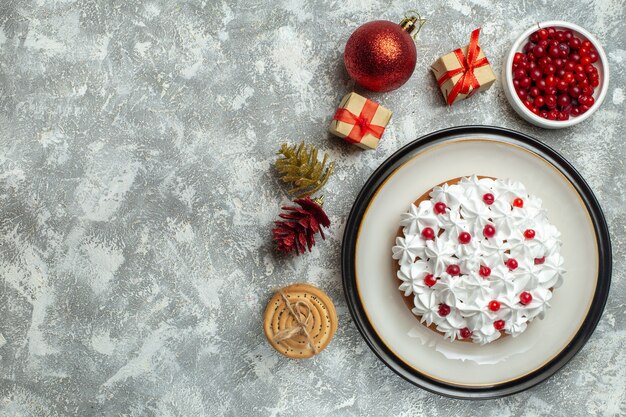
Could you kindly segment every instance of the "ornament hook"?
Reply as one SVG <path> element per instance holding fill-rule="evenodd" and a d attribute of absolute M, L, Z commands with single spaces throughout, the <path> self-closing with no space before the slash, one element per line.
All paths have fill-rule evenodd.
<path fill-rule="evenodd" d="M 413 15 L 409 16 L 405 15 L 404 19 L 400 22 L 400 26 L 406 31 L 415 39 L 423 27 L 427 20 L 420 15 L 416 10 L 407 10 L 407 14 L 411 13 Z"/>
<path fill-rule="evenodd" d="M 313 201 L 321 207 L 323 206 L 324 202 L 324 195 L 321 195 L 321 196 L 314 198 L 312 198 Z"/>

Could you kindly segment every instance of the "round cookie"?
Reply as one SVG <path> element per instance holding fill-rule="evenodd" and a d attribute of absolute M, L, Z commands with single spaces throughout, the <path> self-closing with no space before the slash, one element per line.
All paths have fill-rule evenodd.
<path fill-rule="evenodd" d="M 326 293 L 316 287 L 306 284 L 293 284 L 277 291 L 269 301 L 264 314 L 264 331 L 268 341 L 278 352 L 290 358 L 299 359 L 309 358 L 320 352 L 329 344 L 337 329 L 337 317 L 334 305 Z"/>

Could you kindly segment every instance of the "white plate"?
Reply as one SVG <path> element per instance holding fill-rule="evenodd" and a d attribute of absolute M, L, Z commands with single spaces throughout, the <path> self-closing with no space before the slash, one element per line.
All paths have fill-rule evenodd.
<path fill-rule="evenodd" d="M 502 389 L 528 379 L 536 372 L 546 373 L 546 368 L 572 343 L 590 315 L 597 294 L 601 264 L 600 246 L 605 257 L 608 234 L 604 243 L 597 234 L 597 219 L 591 217 L 588 196 L 581 198 L 580 183 L 575 186 L 561 165 L 557 167 L 543 150 L 529 148 L 530 141 L 517 142 L 514 134 L 498 129 L 478 128 L 456 128 L 436 140 L 418 142 L 394 164 L 394 156 L 385 172 L 377 171 L 367 184 L 380 183 L 375 190 L 369 189 L 370 196 L 365 203 L 360 195 L 351 215 L 353 221 L 359 204 L 363 205 L 355 233 L 347 229 L 344 244 L 344 284 L 353 315 L 359 310 L 357 324 L 365 318 L 378 340 L 371 340 L 390 353 L 395 363 L 418 378 L 414 382 L 420 385 L 424 379 L 436 386 L 452 388 L 451 392 L 435 391 L 450 395 L 469 396 L 473 393 L 503 395 Z M 561 231 L 566 273 L 563 285 L 555 290 L 550 309 L 543 320 L 534 320 L 523 334 L 515 338 L 505 337 L 484 346 L 471 343 L 451 342 L 421 324 L 405 305 L 394 274 L 391 250 L 399 225 L 400 216 L 413 201 L 436 185 L 451 179 L 472 174 L 521 181 L 530 193 L 542 199 L 550 220 Z M 353 252 L 346 261 L 346 249 L 352 245 L 345 240 L 353 240 Z M 352 259 L 354 266 L 352 273 L 346 271 L 345 263 Z M 351 295 L 356 296 L 361 303 L 351 303 Z M 454 387 L 462 389 L 455 393 Z"/>

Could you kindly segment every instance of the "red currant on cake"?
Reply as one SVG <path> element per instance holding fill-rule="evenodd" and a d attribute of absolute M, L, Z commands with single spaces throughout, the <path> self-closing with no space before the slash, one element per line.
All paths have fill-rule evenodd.
<path fill-rule="evenodd" d="M 489 310 L 495 312 L 499 310 L 501 306 L 500 302 L 496 301 L 497 300 L 492 300 L 488 305 Z"/>
<path fill-rule="evenodd" d="M 533 239 L 535 236 L 535 231 L 532 229 L 526 229 L 524 232 L 524 237 L 527 239 Z"/>
<path fill-rule="evenodd" d="M 545 260 L 545 257 L 540 257 L 542 258 L 536 258 L 534 259 L 534 263 L 535 265 L 539 265 L 544 264 Z"/>
<path fill-rule="evenodd" d="M 465 327 L 459 330 L 459 334 L 460 338 L 465 339 L 469 338 L 472 334 L 471 330 L 467 327 Z"/>
<path fill-rule="evenodd" d="M 484 278 L 486 278 L 490 276 L 491 274 L 491 268 L 487 267 L 489 266 L 481 265 L 479 269 L 479 275 Z"/>
<path fill-rule="evenodd" d="M 447 206 L 442 202 L 436 202 L 434 206 L 434 210 L 436 214 L 444 214 L 446 210 Z"/>
<path fill-rule="evenodd" d="M 532 296 L 529 291 L 525 291 L 521 293 L 519 297 L 520 301 L 521 304 L 525 305 L 529 304 L 532 300 Z"/>
<path fill-rule="evenodd" d="M 510 270 L 514 270 L 518 267 L 518 263 L 516 259 L 512 258 L 511 258 L 506 261 L 506 265 Z"/>
<path fill-rule="evenodd" d="M 429 227 L 425 227 L 422 231 L 422 233 L 421 233 L 424 239 L 429 240 L 430 240 L 434 239 L 435 235 L 434 231 L 433 229 Z"/>
<path fill-rule="evenodd" d="M 485 193 L 483 196 L 483 202 L 488 205 L 490 205 L 494 203 L 495 199 L 494 195 L 491 193 Z"/>
<path fill-rule="evenodd" d="M 447 267 L 446 271 L 449 275 L 454 276 L 459 276 L 460 274 L 460 268 L 458 265 L 452 264 Z"/>
<path fill-rule="evenodd" d="M 512 205 L 515 207 L 520 208 L 522 208 L 524 204 L 524 201 L 520 198 L 515 198 L 513 201 Z"/>
<path fill-rule="evenodd" d="M 483 230 L 483 234 L 486 238 L 490 238 L 496 235 L 496 231 L 495 227 L 489 224 L 485 226 Z"/>
<path fill-rule="evenodd" d="M 444 317 L 450 314 L 451 310 L 450 306 L 449 306 L 446 304 L 440 304 L 438 310 L 439 315 L 443 317 Z"/>
<path fill-rule="evenodd" d="M 427 274 L 424 279 L 424 284 L 429 287 L 431 287 L 435 285 L 437 281 L 434 277 L 433 274 Z"/>
<path fill-rule="evenodd" d="M 466 244 L 470 242 L 471 240 L 471 235 L 467 232 L 461 232 L 458 239 L 460 244 Z"/>
<path fill-rule="evenodd" d="M 503 320 L 495 320 L 493 324 L 494 328 L 499 331 L 503 329 L 505 326 L 505 321 Z"/>

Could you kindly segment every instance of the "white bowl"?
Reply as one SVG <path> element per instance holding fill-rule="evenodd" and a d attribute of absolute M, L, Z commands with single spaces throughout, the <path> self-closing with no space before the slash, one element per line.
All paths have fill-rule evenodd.
<path fill-rule="evenodd" d="M 519 36 L 512 46 L 505 60 L 503 67 L 503 85 L 505 94 L 508 100 L 514 109 L 522 118 L 535 125 L 549 129 L 556 129 L 569 127 L 579 123 L 590 117 L 601 105 L 607 93 L 609 77 L 608 61 L 603 49 L 595 37 L 579 26 L 565 21 L 546 21 L 532 26 Z M 578 37 L 582 40 L 589 40 L 598 52 L 599 60 L 594 64 L 598 70 L 600 84 L 595 89 L 593 96 L 595 101 L 588 111 L 578 116 L 570 116 L 570 119 L 563 121 L 545 119 L 531 112 L 523 103 L 516 93 L 513 83 L 513 74 L 512 66 L 515 53 L 522 52 L 523 47 L 529 40 L 529 36 L 534 32 L 542 28 L 547 28 L 554 27 L 558 29 L 569 29 Z"/>

